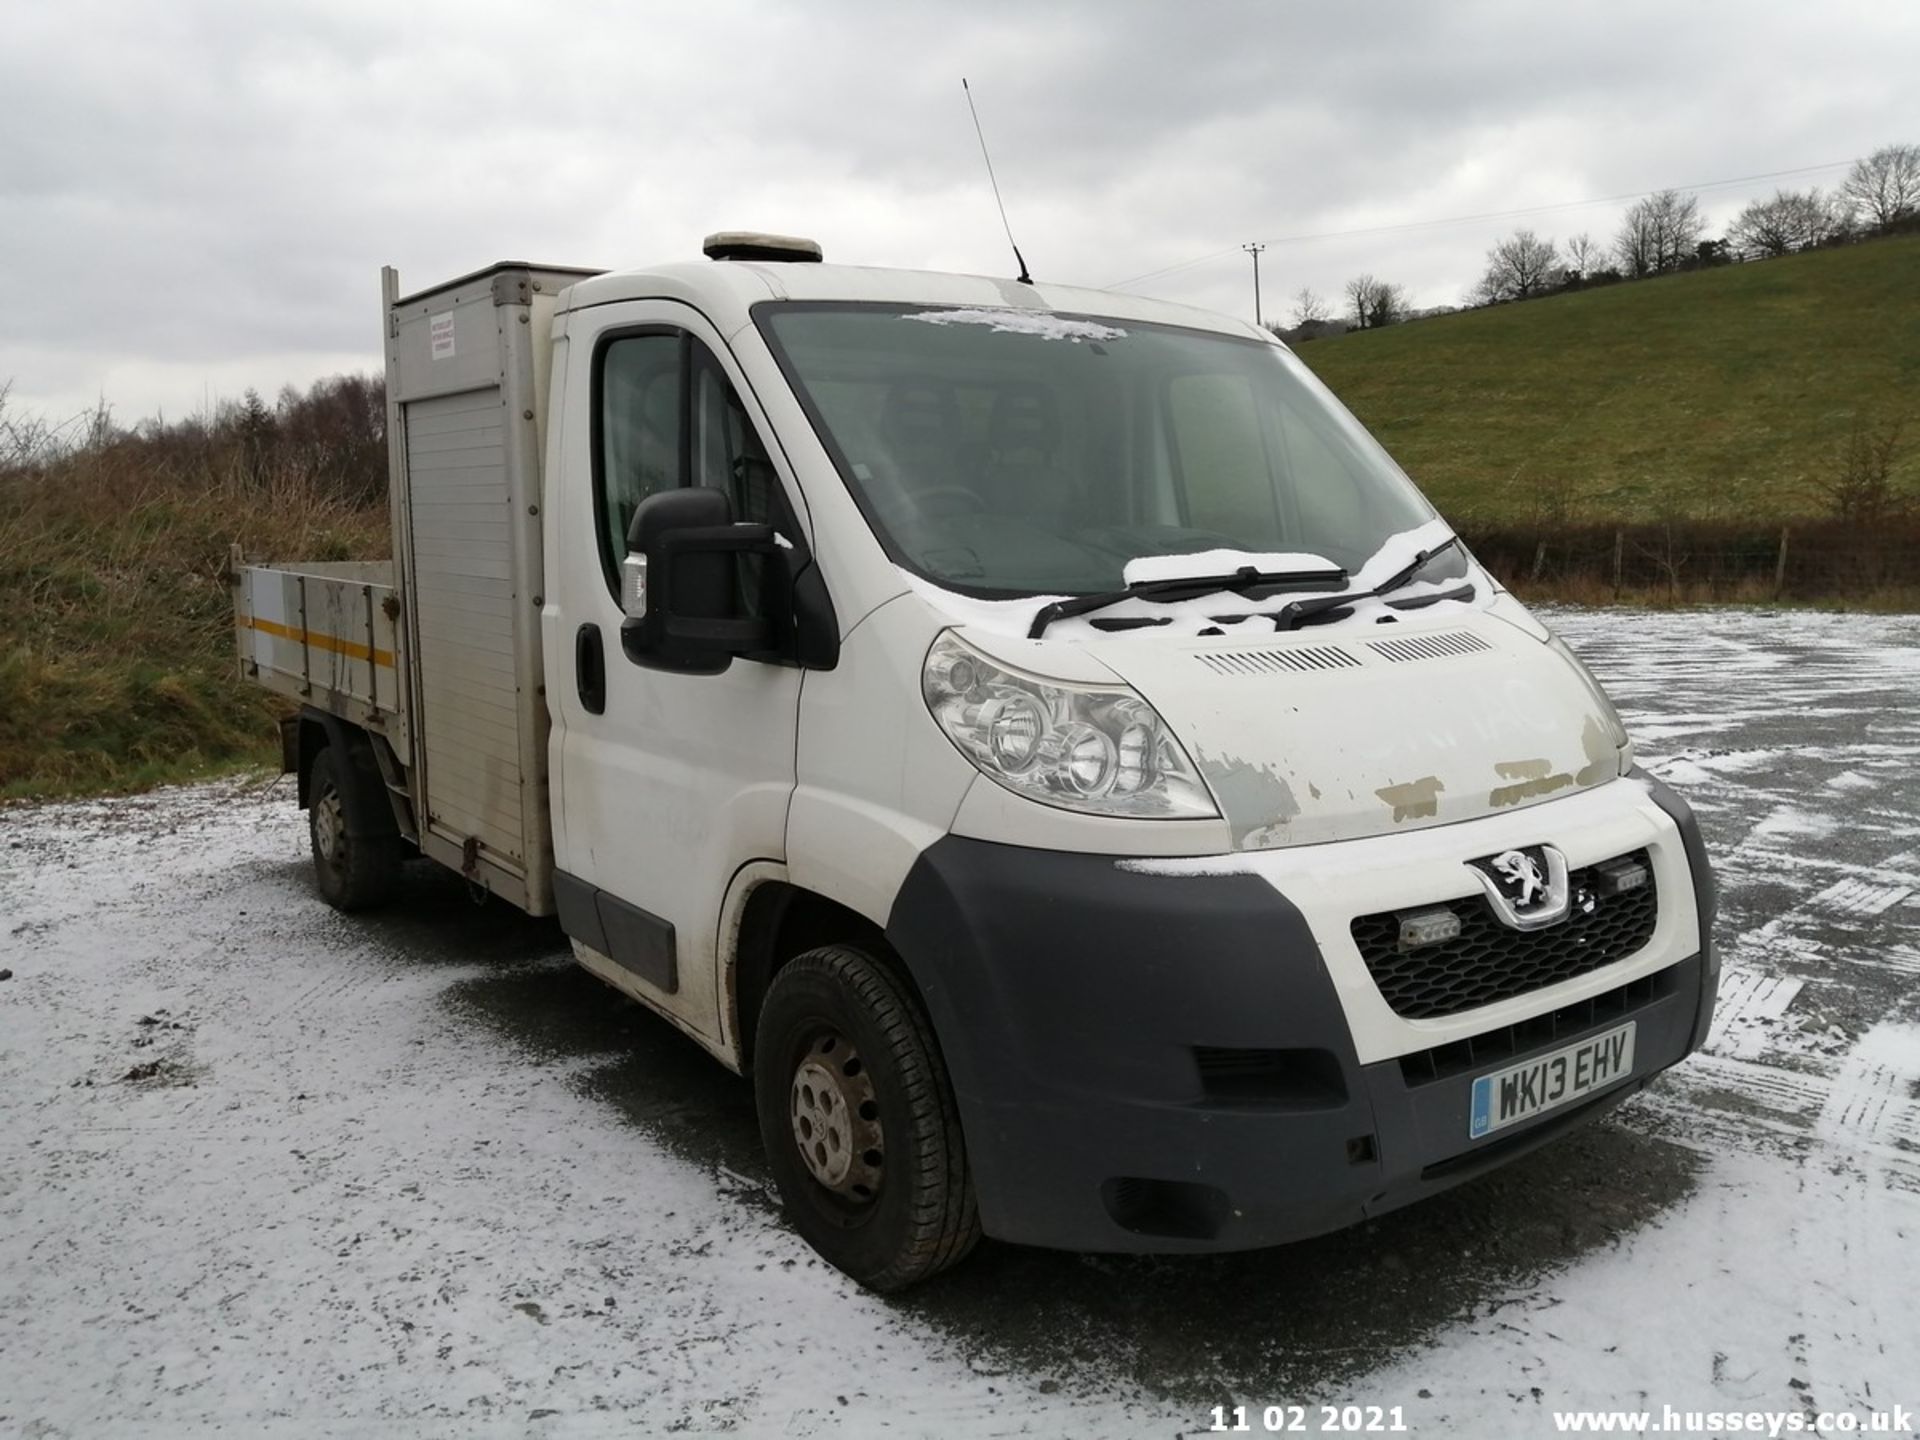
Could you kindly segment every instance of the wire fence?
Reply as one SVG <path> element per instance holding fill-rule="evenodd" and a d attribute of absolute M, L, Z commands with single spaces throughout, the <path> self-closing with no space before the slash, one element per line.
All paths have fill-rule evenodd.
<path fill-rule="evenodd" d="M 1920 597 L 1920 522 L 1904 519 L 1870 525 L 1855 522 L 1811 521 L 1762 529 L 1707 522 L 1645 523 L 1629 526 L 1544 526 L 1462 530 L 1475 555 L 1508 585 L 1567 594 L 1571 598 L 1598 600 L 1628 596 L 1662 598 L 1673 603 L 1702 600 L 1856 600 L 1898 592 Z"/>

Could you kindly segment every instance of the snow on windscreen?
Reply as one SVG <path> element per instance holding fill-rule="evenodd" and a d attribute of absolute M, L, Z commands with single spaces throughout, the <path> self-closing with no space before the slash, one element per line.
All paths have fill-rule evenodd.
<path fill-rule="evenodd" d="M 1419 553 L 1436 549 L 1453 533 L 1445 521 L 1437 518 L 1419 527 L 1390 536 L 1345 585 L 1318 591 L 1291 591 L 1254 603 L 1233 596 L 1222 602 L 1223 592 L 1166 602 L 1134 597 L 1118 601 L 1092 615 L 1064 618 L 1047 627 L 1047 639 L 1080 640 L 1103 638 L 1102 630 L 1090 623 L 1094 618 L 1167 620 L 1143 631 L 1121 631 L 1117 635 L 1192 636 L 1215 629 L 1252 638 L 1273 632 L 1268 615 L 1311 593 L 1363 592 L 1380 585 L 1414 562 Z M 1063 596 L 1043 595 L 1005 600 L 988 600 L 959 594 L 901 569 L 901 576 L 908 586 L 954 622 L 1009 636 L 1025 636 L 1039 608 Z M 1191 574 L 1229 573 L 1250 562 L 1262 569 L 1335 568 L 1332 563 L 1312 555 L 1249 555 L 1236 551 L 1213 551 L 1211 555 L 1229 557 L 1227 565 L 1196 564 Z M 1440 595 L 1458 588 L 1459 580 L 1412 582 L 1391 593 L 1397 601 Z M 1384 600 L 1356 594 L 1353 614 L 1344 623 L 1371 623 L 1387 611 Z M 1204 556 L 1141 557 L 1128 562 L 1124 572 L 1129 584 L 1138 578 L 1135 566 L 1161 560 L 1182 562 L 1177 574 L 1188 573 L 1185 563 L 1203 560 Z M 1225 623 L 1221 617 L 1229 612 L 1239 618 Z"/>
<path fill-rule="evenodd" d="M 1327 572 L 1341 568 L 1324 557 L 1308 553 L 1258 553 L 1227 549 L 1213 549 L 1194 553 L 1140 557 L 1126 562 L 1123 571 L 1124 584 L 1133 585 L 1157 581 L 1230 574 L 1244 568 L 1251 568 L 1263 574 L 1277 574 L 1297 572 Z"/>
<path fill-rule="evenodd" d="M 946 309 L 901 316 L 905 320 L 938 325 L 972 325 L 985 327 L 996 333 L 1014 333 L 1052 340 L 1066 340 L 1070 342 L 1113 340 L 1125 338 L 1126 330 L 1091 321 L 1071 319 L 1047 312 L 980 309 Z"/>

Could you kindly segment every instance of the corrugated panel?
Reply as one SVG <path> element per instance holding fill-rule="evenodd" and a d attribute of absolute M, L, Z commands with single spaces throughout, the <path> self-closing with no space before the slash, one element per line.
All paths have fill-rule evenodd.
<path fill-rule="evenodd" d="M 492 389 L 414 401 L 407 406 L 406 426 L 413 539 L 413 598 L 422 699 L 419 727 L 424 743 L 429 821 L 456 840 L 474 836 L 493 854 L 523 863 L 523 799 L 518 730 L 522 708 L 515 686 L 512 633 L 511 530 L 500 391 Z"/>

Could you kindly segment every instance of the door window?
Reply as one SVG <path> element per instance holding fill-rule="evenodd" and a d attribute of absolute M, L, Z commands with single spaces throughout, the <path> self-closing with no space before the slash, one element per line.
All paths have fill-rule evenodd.
<path fill-rule="evenodd" d="M 660 331 L 614 338 L 602 349 L 595 421 L 599 438 L 596 483 L 596 523 L 608 585 L 618 595 L 618 575 L 634 513 L 641 501 L 662 490 L 693 484 L 722 490 L 730 496 L 735 521 L 781 524 L 778 476 L 737 392 L 712 352 L 683 332 Z M 761 557 L 747 556 L 742 566 L 745 613 L 760 613 Z"/>
<path fill-rule="evenodd" d="M 683 344 L 680 336 L 670 332 L 619 337 L 607 345 L 601 359 L 596 421 L 599 442 L 596 520 L 603 562 L 609 585 L 617 589 L 618 568 L 627 551 L 627 537 L 635 509 L 649 495 L 684 484 Z"/>
<path fill-rule="evenodd" d="M 702 346 L 694 345 L 694 418 L 692 483 L 726 491 L 731 497 L 735 521 L 776 523 L 774 497 L 778 483 L 766 451 L 738 395 L 713 356 Z"/>

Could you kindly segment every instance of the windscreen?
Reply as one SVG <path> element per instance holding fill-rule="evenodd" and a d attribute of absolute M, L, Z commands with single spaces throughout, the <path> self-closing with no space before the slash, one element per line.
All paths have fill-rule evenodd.
<path fill-rule="evenodd" d="M 1425 524 L 1435 513 L 1377 444 L 1289 352 L 1276 345 L 1182 328 L 1036 312 L 785 302 L 756 308 L 757 321 L 863 510 L 895 561 L 940 585 L 978 595 L 1082 594 L 1118 589 L 1129 559 L 1217 550 L 1313 557 L 1356 571 L 1390 535 Z"/>

